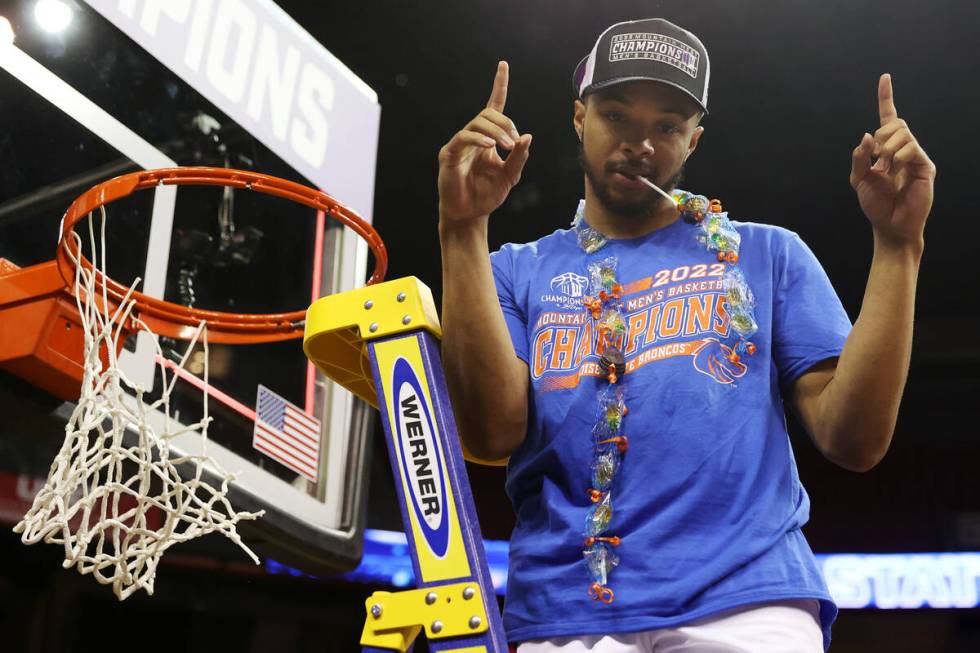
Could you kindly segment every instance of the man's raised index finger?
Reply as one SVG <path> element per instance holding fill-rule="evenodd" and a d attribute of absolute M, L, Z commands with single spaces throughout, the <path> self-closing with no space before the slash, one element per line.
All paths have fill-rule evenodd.
<path fill-rule="evenodd" d="M 879 116 L 881 125 L 884 126 L 885 124 L 894 120 L 898 117 L 893 98 L 893 92 L 890 74 L 885 73 L 880 77 L 878 87 Z"/>
<path fill-rule="evenodd" d="M 490 108 L 503 113 L 507 97 L 507 92 L 509 77 L 509 67 L 507 61 L 499 61 L 490 98 L 487 105 Z"/>

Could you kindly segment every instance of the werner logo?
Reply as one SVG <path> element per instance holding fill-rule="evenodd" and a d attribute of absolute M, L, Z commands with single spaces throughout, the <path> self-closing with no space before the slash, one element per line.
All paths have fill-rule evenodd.
<path fill-rule="evenodd" d="M 445 556 L 448 548 L 449 523 L 446 514 L 446 485 L 440 452 L 433 425 L 431 411 L 417 376 L 410 363 L 403 358 L 398 358 L 393 366 L 391 387 L 395 401 L 395 439 L 400 452 L 403 475 L 408 484 L 409 502 L 432 553 L 441 558 Z"/>
<path fill-rule="evenodd" d="M 552 302 L 564 306 L 580 306 L 580 299 L 584 294 L 588 284 L 588 277 L 571 272 L 567 272 L 551 278 L 550 287 L 554 294 L 544 294 L 540 297 L 542 302 Z"/>

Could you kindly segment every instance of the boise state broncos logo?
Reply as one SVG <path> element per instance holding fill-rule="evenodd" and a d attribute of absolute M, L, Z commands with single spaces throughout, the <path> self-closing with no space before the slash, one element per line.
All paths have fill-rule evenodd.
<path fill-rule="evenodd" d="M 745 375 L 748 366 L 740 362 L 732 362 L 729 357 L 732 353 L 732 349 L 713 338 L 708 338 L 693 354 L 693 365 L 698 371 L 713 378 L 718 382 L 724 384 L 730 384 Z"/>

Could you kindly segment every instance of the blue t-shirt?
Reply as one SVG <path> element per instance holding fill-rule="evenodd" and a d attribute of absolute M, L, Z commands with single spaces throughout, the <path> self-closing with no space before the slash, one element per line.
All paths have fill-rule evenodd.
<path fill-rule="evenodd" d="M 775 226 L 733 222 L 741 236 L 739 266 L 756 298 L 756 355 L 745 357 L 747 365 L 730 363 L 720 349 L 730 329 L 721 286 L 725 266 L 696 239 L 696 228 L 681 220 L 640 238 L 613 240 L 592 255 L 581 251 L 573 230 L 559 230 L 530 244 L 506 245 L 490 256 L 499 299 L 517 356 L 528 364 L 532 385 L 525 443 L 510 457 L 506 487 L 515 509 L 504 623 L 510 641 L 564 636 L 642 631 L 674 626 L 736 607 L 775 600 L 818 598 L 826 647 L 836 610 L 801 528 L 808 520 L 810 500 L 800 482 L 786 429 L 782 392 L 815 363 L 839 355 L 852 325 L 819 262 L 796 234 Z M 612 486 L 613 515 L 607 534 L 620 536 L 619 564 L 608 577 L 616 599 L 609 605 L 591 600 L 587 591 L 591 582 L 583 554 L 584 525 L 590 506 L 590 467 L 598 391 L 608 383 L 599 374 L 594 333 L 580 298 L 588 292 L 587 263 L 612 256 L 618 259 L 618 280 L 624 285 L 623 312 L 628 329 L 624 347 L 628 370 L 621 385 L 629 411 L 622 424 L 630 446 Z"/>

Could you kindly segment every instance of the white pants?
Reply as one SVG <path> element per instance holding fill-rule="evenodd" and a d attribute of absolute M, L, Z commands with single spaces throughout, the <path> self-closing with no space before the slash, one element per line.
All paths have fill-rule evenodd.
<path fill-rule="evenodd" d="M 790 600 L 756 606 L 748 606 L 721 613 L 680 626 L 636 633 L 557 638 L 527 641 L 518 646 L 517 653 L 806 653 L 823 653 L 823 639 L 819 619 L 819 603 L 815 600 Z"/>

